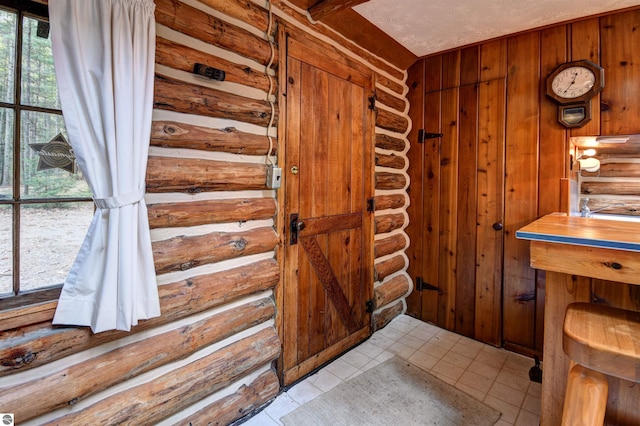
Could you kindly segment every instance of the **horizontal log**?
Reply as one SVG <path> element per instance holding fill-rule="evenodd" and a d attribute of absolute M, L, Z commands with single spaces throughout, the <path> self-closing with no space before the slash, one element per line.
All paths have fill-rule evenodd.
<path fill-rule="evenodd" d="M 388 155 L 379 153 L 375 153 L 375 165 L 377 166 L 393 168 L 398 169 L 403 169 L 405 165 L 405 158 L 401 157 L 394 154 Z"/>
<path fill-rule="evenodd" d="M 376 171 L 375 174 L 375 188 L 381 190 L 404 189 L 407 183 L 406 176 L 398 173 L 380 172 Z"/>
<path fill-rule="evenodd" d="M 247 304 L 223 312 L 189 325 L 120 347 L 105 353 L 65 367 L 55 372 L 17 386 L 9 386 L 0 389 L 0 399 L 5 409 L 14 414 L 21 422 L 68 405 L 72 405 L 96 393 L 129 379 L 162 366 L 185 358 L 201 349 L 266 321 L 274 316 L 275 308 L 270 298 L 266 298 L 256 303 Z"/>
<path fill-rule="evenodd" d="M 395 234 L 389 237 L 377 240 L 374 243 L 374 257 L 376 258 L 385 256 L 394 253 L 398 251 L 403 251 L 407 245 L 407 241 L 403 234 Z"/>
<path fill-rule="evenodd" d="M 375 218 L 375 234 L 380 234 L 390 232 L 396 229 L 400 228 L 404 225 L 405 217 L 402 213 L 396 213 L 392 214 L 388 214 L 377 216 Z"/>
<path fill-rule="evenodd" d="M 151 156 L 148 160 L 147 172 L 146 176 L 147 192 L 152 193 L 177 192 L 196 193 L 210 191 L 226 191 L 266 189 L 266 182 L 267 168 L 265 164 L 244 163 L 186 158 L 165 157 Z"/>
<path fill-rule="evenodd" d="M 248 31 L 206 13 L 177 0 L 155 0 L 156 7 L 155 11 L 156 23 L 160 24 L 209 44 L 237 53 L 264 65 L 268 65 L 271 55 L 271 49 L 267 40 L 259 37 Z M 276 54 L 274 60 L 277 64 L 278 55 Z"/>
<path fill-rule="evenodd" d="M 50 321 L 0 333 L 0 376 L 2 376 L 37 367 L 108 342 L 114 341 L 135 333 L 165 324 L 234 301 L 251 294 L 273 288 L 279 282 L 279 266 L 275 260 L 268 259 L 224 271 L 193 277 L 158 287 L 162 316 L 142 321 L 129 332 L 111 331 L 95 334 L 87 327 L 52 327 Z"/>
<path fill-rule="evenodd" d="M 640 142 L 634 141 L 628 141 L 625 143 L 600 143 L 596 149 L 597 153 L 596 158 L 602 159 L 619 157 L 622 158 L 637 157 L 640 152 Z M 578 147 L 582 149 L 593 148 L 592 146 L 582 147 Z"/>
<path fill-rule="evenodd" d="M 404 92 L 404 85 L 396 81 L 389 78 L 385 75 L 380 73 L 376 73 L 376 83 L 381 85 L 402 96 Z"/>
<path fill-rule="evenodd" d="M 409 281 L 405 275 L 398 275 L 391 279 L 382 283 L 374 289 L 374 293 L 375 307 L 376 309 L 391 303 L 405 295 L 409 291 L 410 287 Z"/>
<path fill-rule="evenodd" d="M 84 424 L 99 425 L 128 423 L 133 424 L 153 424 L 183 410 L 206 397 L 225 387 L 278 357 L 281 345 L 274 328 L 267 328 L 180 368 L 170 371 L 155 379 L 148 382 L 106 397 L 81 411 L 63 416 L 45 424 L 51 425 L 68 424 Z"/>
<path fill-rule="evenodd" d="M 582 194 L 596 194 L 619 195 L 623 195 L 640 196 L 640 182 L 621 181 L 609 182 L 582 181 L 580 187 Z"/>
<path fill-rule="evenodd" d="M 382 281 L 388 276 L 403 269 L 406 266 L 405 259 L 402 255 L 398 255 L 384 261 L 375 264 L 374 269 L 374 281 Z"/>
<path fill-rule="evenodd" d="M 608 163 L 601 162 L 600 169 L 596 172 L 591 172 L 581 171 L 581 175 L 584 177 L 635 177 L 633 178 L 640 177 L 640 164 L 636 163 L 613 162 Z"/>
<path fill-rule="evenodd" d="M 198 425 L 219 426 L 223 426 L 228 425 L 261 407 L 261 406 L 277 396 L 280 389 L 279 380 L 276 374 L 273 370 L 268 370 L 260 375 L 252 382 L 248 385 L 242 385 L 236 392 L 213 403 L 200 410 L 177 423 L 177 425 L 186 426 Z"/>
<path fill-rule="evenodd" d="M 409 122 L 407 118 L 396 113 L 383 109 L 377 109 L 376 120 L 376 126 L 391 131 L 401 134 L 403 134 L 408 130 L 409 126 Z"/>
<path fill-rule="evenodd" d="M 276 210 L 276 201 L 272 198 L 237 198 L 239 199 L 206 200 L 190 202 L 168 203 L 148 204 L 148 212 L 150 228 L 182 227 L 195 226 L 214 223 L 243 222 L 251 220 L 264 220 L 274 217 Z"/>
<path fill-rule="evenodd" d="M 379 133 L 375 135 L 375 147 L 378 148 L 395 151 L 403 152 L 406 147 L 406 140 L 398 138 Z"/>
<path fill-rule="evenodd" d="M 245 65 L 237 64 L 227 60 L 183 45 L 173 41 L 158 37 L 156 40 L 156 55 L 155 60 L 157 64 L 166 66 L 170 68 L 186 72 L 193 73 L 197 63 L 225 71 L 225 81 L 240 84 L 267 92 L 269 91 L 269 79 L 265 73 L 254 69 Z M 275 77 L 273 80 L 274 92 L 276 82 Z"/>
<path fill-rule="evenodd" d="M 166 76 L 156 74 L 154 90 L 154 108 L 182 113 L 235 120 L 258 125 L 265 127 L 265 133 L 271 117 L 271 105 L 265 100 L 257 100 L 199 85 L 185 82 Z M 277 122 L 277 107 L 274 119 L 274 126 Z"/>
<path fill-rule="evenodd" d="M 385 91 L 381 90 L 376 90 L 376 102 L 380 102 L 385 105 L 401 113 L 405 111 L 407 103 L 406 99 L 391 94 Z"/>
<path fill-rule="evenodd" d="M 375 207 L 376 211 L 384 210 L 389 209 L 395 209 L 400 208 L 404 206 L 406 201 L 405 196 L 401 194 L 391 194 L 389 195 L 379 195 L 375 197 Z"/>
<path fill-rule="evenodd" d="M 232 17 L 250 25 L 266 33 L 268 28 L 268 13 L 265 9 L 250 1 L 234 0 L 198 0 L 202 3 L 228 16 Z M 274 30 L 276 25 L 274 24 Z"/>
<path fill-rule="evenodd" d="M 373 327 L 374 331 L 380 330 L 386 326 L 393 319 L 397 316 L 401 314 L 404 308 L 402 301 L 398 301 L 398 302 L 387 308 L 379 312 L 374 314 L 372 319 Z"/>
<path fill-rule="evenodd" d="M 184 271 L 199 266 L 248 255 L 263 253 L 274 250 L 277 243 L 277 237 L 272 227 L 264 227 L 240 232 L 214 232 L 203 235 L 191 236 L 181 236 L 152 243 L 155 268 L 157 274 L 161 274 L 176 271 Z"/>
<path fill-rule="evenodd" d="M 217 129 L 169 121 L 153 121 L 152 125 L 150 145 L 160 147 L 194 149 L 208 151 L 250 155 L 266 155 L 269 150 L 269 139 L 266 135 L 258 135 L 242 132 L 232 127 Z M 272 138 L 272 155 L 277 154 L 277 138 Z"/>
<path fill-rule="evenodd" d="M 624 198 L 613 199 L 608 197 L 606 198 L 590 197 L 588 205 L 592 211 L 603 209 L 600 213 L 605 214 L 614 214 L 634 216 L 640 216 L 640 197 L 636 199 Z"/>

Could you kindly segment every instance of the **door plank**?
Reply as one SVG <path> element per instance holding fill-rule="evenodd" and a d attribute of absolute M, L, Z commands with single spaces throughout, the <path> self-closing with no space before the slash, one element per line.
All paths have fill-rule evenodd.
<path fill-rule="evenodd" d="M 287 85 L 286 90 L 287 112 L 286 139 L 290 141 L 299 140 L 302 120 L 300 115 L 301 97 L 301 62 L 291 58 L 287 62 Z M 284 333 L 288 334 L 292 330 L 296 330 L 301 326 L 299 312 L 300 307 L 299 287 L 284 285 L 283 290 L 283 304 L 286 308 L 282 311 Z M 283 339 L 283 347 L 282 364 L 285 369 L 297 364 L 299 354 L 298 347 L 300 343 L 297 339 L 289 338 Z M 285 164 L 289 166 L 300 164 L 299 144 L 288 142 L 285 146 Z M 284 179 L 285 193 L 289 194 L 297 192 L 299 175 L 291 174 L 285 166 Z M 292 268 L 284 268 L 283 275 L 283 282 L 296 282 L 299 271 Z M 298 252 L 299 246 L 286 244 L 284 251 L 287 261 L 298 258 Z M 298 212 L 300 208 L 299 203 L 299 197 L 292 197 L 287 203 L 287 212 Z M 284 241 L 289 241 L 290 237 L 288 228 L 285 232 Z M 285 222 L 288 223 L 288 215 L 285 215 Z"/>
<path fill-rule="evenodd" d="M 475 280 L 476 248 L 477 174 L 478 87 L 475 83 L 460 87 L 459 94 L 459 134 L 457 210 L 458 214 L 457 227 L 456 264 L 455 331 L 466 336 L 473 337 L 475 326 L 475 305 L 476 289 Z"/>
<path fill-rule="evenodd" d="M 527 241 L 515 239 L 515 230 L 537 219 L 538 183 L 539 97 L 529 95 L 533 93 L 540 93 L 540 32 L 532 32 L 510 38 L 508 42 L 509 73 L 507 83 L 507 107 L 509 112 L 506 125 L 506 157 L 504 243 L 504 274 L 503 297 L 504 308 L 503 327 L 503 335 L 505 342 L 512 343 L 526 347 L 534 347 L 535 295 L 535 272 L 529 265 L 529 246 Z"/>
<path fill-rule="evenodd" d="M 361 326 L 361 324 L 351 311 L 349 303 L 344 294 L 336 276 L 328 260 L 325 256 L 316 237 L 306 237 L 301 239 L 301 243 L 309 257 L 310 263 L 315 271 L 320 282 L 327 293 L 328 297 L 336 308 L 341 319 L 351 333 L 357 331 Z"/>
<path fill-rule="evenodd" d="M 459 88 L 455 88 L 442 91 L 442 142 L 440 164 L 440 174 L 441 178 L 439 214 L 440 218 L 439 238 L 440 242 L 439 283 L 440 292 L 438 315 L 438 325 L 450 330 L 455 330 L 456 282 L 456 264 L 458 205 L 457 185 L 458 159 L 458 118 Z"/>
<path fill-rule="evenodd" d="M 440 150 L 441 138 L 434 138 L 424 141 L 424 171 L 422 209 L 423 213 L 422 257 L 422 277 L 425 282 L 437 287 L 440 285 L 439 274 L 440 242 L 439 236 L 440 222 L 439 210 L 440 200 Z M 441 91 L 428 93 L 425 97 L 425 127 L 428 132 L 440 133 L 442 128 L 440 118 L 441 112 Z M 425 289 L 422 293 L 422 309 L 421 316 L 424 321 L 438 323 L 439 299 L 439 292 Z"/>
<path fill-rule="evenodd" d="M 476 273 L 475 339 L 497 346 L 501 346 L 501 316 L 503 254 L 503 231 L 494 229 L 494 224 L 503 225 L 504 193 L 504 160 L 505 138 L 506 82 L 503 78 L 481 83 L 479 88 L 478 149 L 477 176 L 478 193 L 477 210 Z"/>
<path fill-rule="evenodd" d="M 305 224 L 304 229 L 299 232 L 299 236 L 309 236 L 317 234 L 347 230 L 358 227 L 361 227 L 363 223 L 362 212 L 358 212 L 356 213 L 348 213 L 329 216 L 301 219 Z"/>

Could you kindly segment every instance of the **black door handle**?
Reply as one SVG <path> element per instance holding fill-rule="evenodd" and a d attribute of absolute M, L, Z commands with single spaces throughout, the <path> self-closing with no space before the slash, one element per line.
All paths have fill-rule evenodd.
<path fill-rule="evenodd" d="M 502 223 L 498 222 L 497 222 L 492 225 L 492 226 L 494 230 L 498 231 L 503 229 L 503 227 Z"/>

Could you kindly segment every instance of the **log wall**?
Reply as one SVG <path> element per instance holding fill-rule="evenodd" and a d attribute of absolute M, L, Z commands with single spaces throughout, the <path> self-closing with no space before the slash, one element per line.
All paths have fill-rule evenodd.
<path fill-rule="evenodd" d="M 265 66 L 271 60 L 271 47 L 267 37 L 269 15 L 265 1 L 219 0 L 156 0 L 157 41 L 154 110 L 146 194 L 162 316 L 139 323 L 130 333 L 111 331 L 95 335 L 87 328 L 51 327 L 55 301 L 0 316 L 0 402 L 3 412 L 14 412 L 18 424 L 229 424 L 261 408 L 281 391 L 275 366 L 282 349 L 277 314 L 284 266 L 278 253 L 284 237 L 281 232 L 283 220 L 277 209 L 279 191 L 266 188 L 267 152 L 275 159 L 283 141 L 278 139 L 278 48 L 275 44 L 272 67 L 274 115 L 267 95 L 270 85 Z M 375 173 L 376 177 L 375 210 L 376 225 L 374 275 L 374 330 L 382 327 L 406 309 L 405 298 L 413 286 L 406 272 L 408 262 L 404 252 L 410 241 L 403 230 L 407 225 L 407 132 L 411 125 L 407 115 L 405 73 L 338 35 L 323 24 L 312 25 L 304 12 L 282 0 L 273 0 L 274 36 L 283 20 L 334 46 L 341 58 L 371 67 L 376 77 Z M 195 62 L 226 71 L 226 80 L 220 83 L 192 74 Z"/>

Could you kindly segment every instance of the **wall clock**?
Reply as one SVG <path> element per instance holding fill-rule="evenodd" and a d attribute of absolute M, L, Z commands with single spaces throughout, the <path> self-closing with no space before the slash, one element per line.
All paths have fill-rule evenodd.
<path fill-rule="evenodd" d="M 588 101 L 604 88 L 604 69 L 601 67 L 587 60 L 581 60 L 561 64 L 552 72 L 549 75 L 546 80 L 546 95 L 560 105 L 570 104 L 574 104 Z"/>

